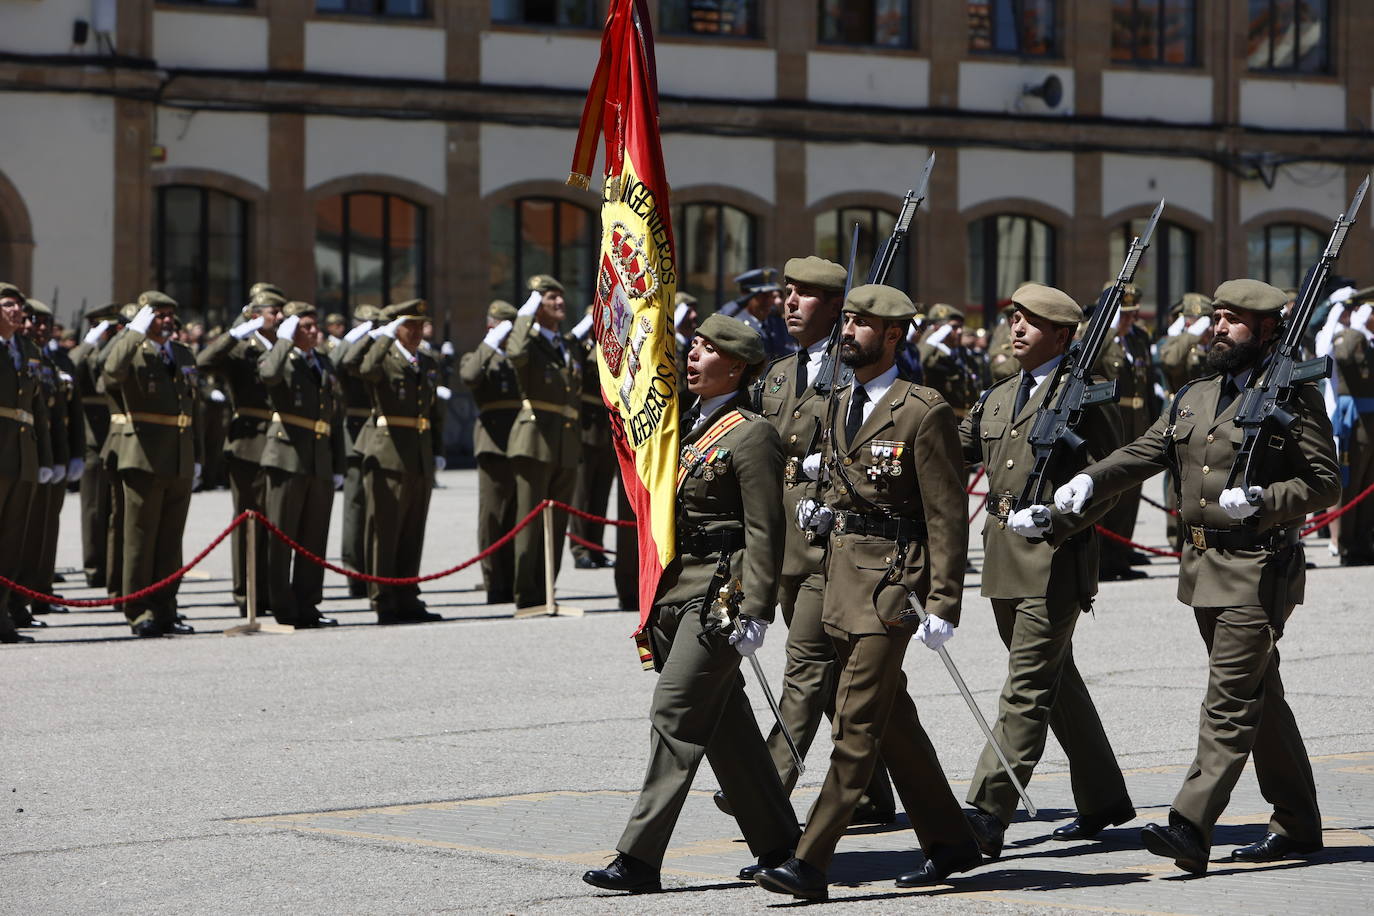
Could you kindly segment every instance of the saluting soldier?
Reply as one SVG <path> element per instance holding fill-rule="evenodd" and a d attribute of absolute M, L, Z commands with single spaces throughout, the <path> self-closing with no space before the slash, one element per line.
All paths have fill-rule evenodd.
<path fill-rule="evenodd" d="M 788 519 L 794 518 L 798 502 L 818 496 L 819 446 L 827 423 L 828 392 L 818 392 L 815 385 L 843 304 L 847 271 L 843 266 L 816 256 L 789 259 L 784 268 L 784 319 L 799 351 L 771 362 L 756 385 L 758 410 L 779 433 L 786 458 L 782 487 L 783 508 Z M 812 545 L 796 525 L 786 524 L 784 561 L 777 595 L 788 630 L 783 683 L 779 698 L 780 716 L 804 758 L 816 735 L 823 716 L 833 716 L 836 685 L 836 650 L 821 621 L 825 590 L 824 544 Z M 878 762 L 867 793 L 856 808 L 851 823 L 890 823 L 895 817 L 895 804 L 885 768 Z M 791 793 L 800 775 L 781 728 L 775 725 L 768 737 L 769 749 L 785 789 Z M 716 804 L 726 810 L 730 800 L 717 792 Z"/>
<path fill-rule="evenodd" d="M 1281 334 L 1284 291 L 1254 279 L 1223 282 L 1214 293 L 1214 339 L 1207 363 L 1214 374 L 1187 386 L 1145 434 L 1073 478 L 1054 495 L 1059 511 L 1081 512 L 1090 500 L 1122 494 L 1167 467 L 1176 474 L 1179 511 L 1187 532 L 1178 579 L 1178 600 L 1191 605 L 1209 656 L 1209 679 L 1201 710 L 1197 752 L 1164 826 L 1150 824 L 1141 832 L 1146 848 L 1194 874 L 1206 872 L 1215 827 L 1252 752 L 1255 773 L 1265 799 L 1275 806 L 1268 833 L 1261 841 L 1232 850 L 1231 859 L 1258 863 L 1307 853 L 1322 847 L 1322 826 L 1311 767 L 1294 716 L 1284 697 L 1277 642 L 1294 607 L 1304 599 L 1305 557 L 1299 534 L 1305 516 L 1334 504 L 1341 489 L 1330 425 L 1318 386 L 1302 383 L 1290 408 L 1299 420 L 1286 434 L 1262 437 L 1253 486 L 1226 488 L 1227 477 L 1244 436 L 1234 422 L 1241 395 Z"/>
<path fill-rule="evenodd" d="M 1010 318 L 1015 306 L 1008 302 L 1000 311 L 995 325 L 992 330 L 987 347 L 989 371 L 994 381 L 1015 376 L 1020 370 L 1019 363 L 1015 360 L 1012 348 Z"/>
<path fill-rule="evenodd" d="M 36 349 L 23 335 L 25 297 L 19 287 L 0 280 L 0 530 L 13 533 L 25 530 L 38 486 L 51 478 L 51 442 L 48 436 L 46 399 L 30 358 L 36 358 Z M 0 643 L 32 642 L 32 637 L 18 633 L 10 608 L 17 595 L 0 585 Z M 17 582 L 24 571 L 20 550 L 0 550 L 0 575 Z"/>
<path fill-rule="evenodd" d="M 1090 610 L 1097 590 L 1098 540 L 1094 524 L 1114 503 L 1110 499 L 1098 501 L 1078 515 L 1047 511 L 1039 520 L 1026 508 L 1013 512 L 1035 462 L 1028 436 L 1037 410 L 1053 403 L 1057 373 L 1084 312 L 1064 291 L 1030 282 L 1013 293 L 1012 346 L 1022 373 L 994 384 L 959 427 L 965 462 L 985 465 L 990 501 L 983 532 L 985 559 L 981 595 L 990 599 L 999 634 L 1010 655 L 993 735 L 1024 787 L 1043 754 L 1048 730 L 1052 729 L 1068 757 L 1077 818 L 1051 834 L 1057 840 L 1087 839 L 1136 815 L 1107 735 L 1073 658 L 1072 637 L 1079 615 Z M 985 857 L 999 858 L 1006 829 L 1017 809 L 1018 794 L 990 743 L 980 755 L 966 800 L 974 807 L 968 816 Z M 1045 497 L 1087 463 L 1105 456 L 1122 444 L 1119 418 L 1113 404 L 1090 407 L 1075 431 L 1087 442 L 1085 452 L 1055 465 L 1045 483 Z"/>
<path fill-rule="evenodd" d="M 200 471 L 200 444 L 193 424 L 199 384 L 195 362 L 188 348 L 173 339 L 177 302 L 160 291 L 146 291 L 136 299 L 140 309 L 126 329 L 110 345 L 103 362 L 103 378 L 117 386 L 125 420 L 113 446 L 123 492 L 123 547 L 122 594 L 129 595 L 165 578 L 182 565 L 182 540 L 194 482 Z M 122 607 L 136 637 L 193 633 L 194 629 L 178 620 L 176 596 L 180 582 L 174 582 L 160 591 Z"/>
<path fill-rule="evenodd" d="M 334 490 L 342 484 L 345 467 L 343 434 L 337 381 L 329 357 L 317 350 L 320 336 L 313 304 L 292 301 L 284 307 L 273 348 L 259 359 L 259 373 L 268 389 L 273 411 L 261 459 L 266 475 L 265 503 L 268 520 L 313 554 L 325 555 Z M 303 629 L 337 625 L 337 620 L 320 615 L 324 569 L 274 537 L 269 540 L 269 604 L 276 621 Z"/>
<path fill-rule="evenodd" d="M 585 512 L 605 518 L 612 485 L 619 475 L 618 464 L 612 443 L 609 412 L 602 394 L 595 338 L 591 333 L 593 314 L 590 306 L 584 317 L 571 331 L 582 363 L 579 425 L 581 448 L 573 506 Z M 607 554 L 574 541 L 570 548 L 578 569 L 602 568 L 614 565 Z M 569 520 L 570 531 L 584 541 L 604 546 L 605 528 L 604 523 L 576 516 Z"/>
<path fill-rule="evenodd" d="M 351 371 L 368 384 L 374 409 L 354 445 L 362 458 L 367 505 L 368 574 L 400 579 L 418 576 L 435 471 L 444 469 L 442 426 L 444 407 L 436 392 L 440 383 L 438 363 L 419 346 L 429 310 L 426 301 L 418 299 L 387 306 L 379 318 L 387 323 L 350 348 L 344 358 Z M 426 610 L 418 585 L 384 585 L 369 582 L 369 599 L 381 625 L 416 623 L 441 620 L 443 616 Z"/>
<path fill-rule="evenodd" d="M 1179 317 L 1182 325 L 1178 333 L 1169 335 L 1158 345 L 1158 359 L 1170 396 L 1189 382 L 1208 374 L 1205 363 L 1208 343 L 1211 337 L 1211 315 L 1213 310 L 1210 297 L 1197 293 L 1184 293 Z"/>
<path fill-rule="evenodd" d="M 105 465 L 100 459 L 100 449 L 107 435 L 110 423 L 109 403 L 97 386 L 98 377 L 91 371 L 90 356 L 113 337 L 118 328 L 119 304 L 112 303 L 85 313 L 89 326 L 81 343 L 70 352 L 83 419 L 83 451 L 84 467 L 80 479 L 83 569 L 88 587 L 101 588 L 107 585 L 108 569 L 106 565 L 108 526 L 111 509 L 110 481 Z"/>
<path fill-rule="evenodd" d="M 1139 290 L 1132 284 L 1128 284 L 1122 295 L 1116 335 L 1106 343 L 1094 371 L 1106 379 L 1117 381 L 1117 405 L 1122 421 L 1124 439 L 1129 442 L 1143 434 L 1158 415 L 1157 399 L 1153 389 L 1155 374 L 1149 333 L 1135 321 L 1139 312 Z M 1100 578 L 1107 580 L 1130 580 L 1143 578 L 1148 574 L 1131 566 L 1139 557 L 1130 545 L 1109 537 L 1100 544 Z M 1141 490 L 1137 488 L 1121 495 L 1117 503 L 1100 521 L 1101 526 L 1122 538 L 1133 539 L 1140 502 Z"/>
<path fill-rule="evenodd" d="M 104 364 L 114 342 L 127 331 L 128 325 L 141 308 L 137 303 L 126 303 L 120 307 L 118 330 L 90 352 L 86 358 L 90 372 L 96 380 L 97 390 L 106 398 L 109 411 L 109 426 L 99 451 L 99 460 L 110 482 L 110 513 L 107 527 L 106 586 L 109 596 L 121 595 L 123 584 L 124 552 L 123 538 L 124 524 L 124 490 L 118 462 L 117 449 L 129 422 L 120 397 L 118 383 L 104 373 Z"/>
<path fill-rule="evenodd" d="M 517 520 L 515 475 L 506 453 L 511 431 L 521 407 L 519 381 L 504 352 L 505 342 L 511 332 L 518 310 L 505 300 L 493 300 L 487 310 L 487 333 L 477 349 L 462 356 L 459 365 L 459 378 L 471 391 L 478 413 L 474 429 L 474 450 L 477 463 L 479 492 L 478 547 L 484 551 L 513 528 Z M 514 601 L 514 547 L 509 543 L 483 559 L 481 566 L 488 604 L 504 604 Z"/>
<path fill-rule="evenodd" d="M 896 879 L 900 887 L 936 884 L 981 862 L 977 841 L 949 785 L 907 689 L 902 664 L 912 634 L 933 650 L 950 637 L 959 619 L 968 534 L 958 430 L 952 410 L 933 390 L 899 378 L 894 352 L 916 310 L 904 292 L 883 285 L 862 285 L 850 291 L 843 312 L 842 359 L 854 369 L 854 381 L 837 403 L 837 421 L 825 443 L 823 460 L 834 488 L 825 491 L 828 512 L 803 503 L 797 519 L 817 537 L 826 531 L 823 518 L 833 518 L 827 554 L 823 624 L 835 646 L 841 689 L 836 698 L 830 766 L 793 858 L 779 867 L 760 870 L 754 878 L 763 888 L 808 900 L 828 897 L 827 870 L 881 753 L 927 860 L 923 866 Z M 908 596 L 923 605 L 929 616 L 917 627 Z"/>
<path fill-rule="evenodd" d="M 956 416 L 962 419 L 977 401 L 982 391 L 977 367 L 962 344 L 964 314 L 952 306 L 941 303 L 933 306 L 928 314 L 929 323 L 917 348 L 925 385 L 936 390 L 953 410 Z"/>
<path fill-rule="evenodd" d="M 260 462 L 272 413 L 266 386 L 258 373 L 258 361 L 272 348 L 285 299 L 276 288 L 263 282 L 254 285 L 251 299 L 237 323 L 200 353 L 196 363 L 202 371 L 217 371 L 225 381 L 233 413 L 225 442 L 227 468 L 235 517 L 246 510 L 265 512 L 266 476 Z M 247 615 L 247 526 L 241 526 L 232 533 L 233 595 L 241 615 Z M 255 528 L 257 568 L 257 608 L 270 607 L 267 597 L 269 538 L 260 525 Z"/>
<path fill-rule="evenodd" d="M 515 369 L 520 385 L 521 408 L 510 435 L 508 451 L 516 481 L 516 519 L 523 518 L 546 498 L 570 504 L 574 496 L 581 448 L 579 430 L 582 367 L 571 336 L 559 332 L 566 313 L 563 285 L 549 275 L 535 275 L 529 279 L 530 297 L 520 310 L 506 343 L 506 358 Z M 536 522 L 523 528 L 514 539 L 514 603 L 518 609 L 546 605 L 542 525 Z M 561 564 L 567 521 L 566 511 L 553 511 L 555 576 Z"/>
<path fill-rule="evenodd" d="M 749 409 L 748 386 L 764 355 L 760 335 L 740 321 L 716 314 L 704 320 L 694 340 L 688 367 L 689 386 L 699 401 L 682 419 L 681 461 L 678 473 L 677 556 L 664 572 L 646 627 L 659 677 L 652 700 L 649 766 L 644 785 L 610 866 L 584 873 L 583 880 L 600 888 L 637 892 L 660 891 L 660 868 L 670 837 L 703 756 L 733 802 L 734 814 L 752 854 L 764 865 L 776 864 L 790 855 L 798 835 L 796 818 L 768 754 L 744 689 L 740 660 L 760 648 L 773 613 L 783 547 L 781 529 L 786 523 L 779 499 L 784 454 L 776 431 Z"/>
<path fill-rule="evenodd" d="M 1349 504 L 1374 482 L 1374 287 L 1359 291 L 1350 299 L 1356 305 L 1349 327 L 1336 334 L 1331 354 L 1336 364 L 1335 378 L 1336 406 L 1333 424 L 1338 445 L 1343 485 L 1341 505 Z M 1342 566 L 1362 566 L 1374 563 L 1374 498 L 1367 497 L 1340 518 L 1339 526 L 1333 525 L 1332 530 Z"/>
<path fill-rule="evenodd" d="M 367 336 L 382 313 L 375 305 L 361 304 L 353 311 L 356 324 L 333 350 L 330 355 L 342 386 L 344 407 L 344 447 L 346 462 L 341 525 L 341 556 L 344 566 L 356 572 L 363 572 L 368 568 L 367 555 L 368 536 L 366 526 L 367 515 L 362 456 L 355 445 L 371 414 L 372 404 L 369 385 L 347 366 L 347 355 L 354 347 L 366 346 Z M 349 577 L 348 588 L 350 597 L 359 598 L 368 596 L 367 582 Z"/>

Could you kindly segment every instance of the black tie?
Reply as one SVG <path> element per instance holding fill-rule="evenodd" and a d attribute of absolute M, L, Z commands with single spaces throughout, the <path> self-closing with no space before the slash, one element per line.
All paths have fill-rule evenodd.
<path fill-rule="evenodd" d="M 679 433 L 680 436 L 689 434 L 693 430 L 700 415 L 700 403 L 698 402 L 691 407 L 681 419 Z"/>
<path fill-rule="evenodd" d="M 161 349 L 162 359 L 169 373 L 174 373 L 176 368 L 175 360 L 168 346 L 164 345 Z"/>
<path fill-rule="evenodd" d="M 808 363 L 808 355 L 807 350 L 803 349 L 798 351 L 797 356 L 796 376 L 795 381 L 795 393 L 799 398 L 803 395 L 808 383 L 807 373 Z"/>
<path fill-rule="evenodd" d="M 1232 403 L 1238 395 L 1238 390 L 1233 378 L 1228 375 L 1222 387 L 1222 391 L 1218 400 L 1214 418 L 1219 417 Z"/>
<path fill-rule="evenodd" d="M 321 368 L 315 356 L 312 352 L 308 358 L 308 365 L 311 371 L 317 386 L 322 383 L 322 373 Z"/>
<path fill-rule="evenodd" d="M 1034 378 L 1032 374 L 1028 372 L 1023 372 L 1019 387 L 1017 392 L 1013 414 L 1013 419 L 1019 415 L 1029 400 L 1034 383 Z"/>
<path fill-rule="evenodd" d="M 13 364 L 16 371 L 20 370 L 22 366 L 22 357 L 16 339 L 11 336 L 8 346 Z"/>
<path fill-rule="evenodd" d="M 868 400 L 868 396 L 864 387 L 856 382 L 853 388 L 845 429 L 847 446 L 852 445 L 863 422 L 863 408 Z"/>

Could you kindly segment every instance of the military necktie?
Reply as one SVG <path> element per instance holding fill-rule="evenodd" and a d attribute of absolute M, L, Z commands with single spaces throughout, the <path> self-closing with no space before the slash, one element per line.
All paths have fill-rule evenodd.
<path fill-rule="evenodd" d="M 1034 377 L 1031 373 L 1023 371 L 1019 387 L 1017 392 L 1013 414 L 1013 420 L 1018 416 L 1029 400 L 1034 383 Z"/>
<path fill-rule="evenodd" d="M 846 421 L 846 446 L 852 445 L 863 422 L 863 409 L 868 400 L 868 396 L 865 387 L 856 381 L 852 390 L 851 401 Z"/>
<path fill-rule="evenodd" d="M 307 362 L 317 385 L 322 384 L 322 371 L 317 358 L 313 351 L 309 354 Z"/>
<path fill-rule="evenodd" d="M 170 344 L 164 344 L 160 349 L 162 360 L 169 373 L 175 373 L 176 368 L 176 364 L 170 348 Z"/>
<path fill-rule="evenodd" d="M 11 337 L 8 343 L 8 347 L 13 365 L 16 371 L 20 370 L 22 366 L 22 357 L 15 338 Z"/>
<path fill-rule="evenodd" d="M 795 393 L 799 398 L 803 395 L 808 383 L 808 354 L 806 349 L 800 349 L 797 354 L 797 360 L 795 384 Z"/>
<path fill-rule="evenodd" d="M 679 435 L 685 435 L 691 432 L 694 428 L 700 416 L 700 404 L 699 401 L 691 407 L 682 418 L 679 425 Z"/>
<path fill-rule="evenodd" d="M 1229 375 L 1227 375 L 1223 384 L 1214 415 L 1214 419 L 1219 416 L 1228 408 L 1238 395 L 1238 391 L 1234 379 Z"/>

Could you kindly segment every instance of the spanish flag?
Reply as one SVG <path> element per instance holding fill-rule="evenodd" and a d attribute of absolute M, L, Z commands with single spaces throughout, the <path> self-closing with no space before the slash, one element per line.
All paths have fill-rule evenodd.
<path fill-rule="evenodd" d="M 645 0 L 611 0 L 603 35 L 600 60 L 585 105 L 568 183 L 587 190 L 600 138 L 604 132 L 606 152 L 602 210 L 602 235 L 594 313 L 603 398 L 608 406 L 624 487 L 638 520 L 641 632 L 649 615 L 663 571 L 674 558 L 676 478 L 678 463 L 678 385 L 672 317 L 677 279 L 669 199 L 658 126 L 658 100 L 652 31 Z"/>

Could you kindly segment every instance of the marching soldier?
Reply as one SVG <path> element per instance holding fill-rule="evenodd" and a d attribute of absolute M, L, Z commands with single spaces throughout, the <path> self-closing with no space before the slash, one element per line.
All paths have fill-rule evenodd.
<path fill-rule="evenodd" d="M 259 361 L 260 375 L 269 392 L 273 413 L 262 455 L 266 476 L 265 503 L 268 520 L 316 556 L 324 556 L 335 487 L 342 484 L 345 467 L 341 414 L 336 392 L 337 384 L 330 359 L 317 349 L 320 337 L 314 305 L 292 301 L 285 306 L 274 345 Z M 324 569 L 274 537 L 269 540 L 269 603 L 276 621 L 303 629 L 337 625 L 337 620 L 320 615 Z"/>
<path fill-rule="evenodd" d="M 1079 615 L 1090 610 L 1097 589 L 1098 539 L 1093 525 L 1113 504 L 1110 499 L 1095 503 L 1081 514 L 1048 513 L 1043 525 L 1026 509 L 1012 512 L 1035 462 L 1028 435 L 1037 410 L 1053 402 L 1055 376 L 1084 313 L 1063 291 L 1029 282 L 1013 293 L 1012 345 L 1022 373 L 994 384 L 959 427 L 965 461 L 984 464 L 991 501 L 983 532 L 985 559 L 981 595 L 990 599 L 999 634 L 1009 651 L 1007 678 L 1003 686 L 993 740 L 1002 749 L 1023 786 L 1029 782 L 1051 728 L 1068 757 L 1078 818 L 1052 833 L 1057 840 L 1086 839 L 1136 816 L 1122 774 L 1091 698 L 1073 659 L 1072 636 Z M 1019 796 L 990 743 L 979 758 L 966 801 L 974 808 L 968 815 L 983 854 L 994 861 L 1000 856 L 1005 830 L 1016 810 Z M 1056 475 L 1064 481 L 1091 460 L 1103 458 L 1122 443 L 1117 409 L 1107 404 L 1088 409 L 1076 432 L 1086 440 L 1086 453 Z"/>
<path fill-rule="evenodd" d="M 1206 872 L 1215 827 L 1251 754 L 1261 791 L 1275 809 L 1265 838 L 1231 852 L 1233 861 L 1264 862 L 1308 853 L 1322 847 L 1322 826 L 1311 767 L 1294 716 L 1285 699 L 1276 644 L 1295 605 L 1303 600 L 1306 558 L 1298 535 L 1305 516 L 1332 505 L 1340 495 L 1340 484 L 1330 426 L 1318 387 L 1302 384 L 1291 408 L 1299 420 L 1286 435 L 1264 437 L 1255 486 L 1224 488 L 1243 436 L 1234 421 L 1241 394 L 1281 333 L 1285 292 L 1257 280 L 1225 281 L 1214 293 L 1214 338 L 1207 365 L 1215 373 L 1180 390 L 1169 409 L 1140 437 L 1088 468 L 1054 494 L 1058 510 L 1079 513 L 1091 501 L 1125 493 L 1168 466 L 1176 474 L 1179 510 L 1187 532 L 1179 574 L 1178 599 L 1191 606 L 1209 655 L 1209 680 L 1202 706 L 1196 756 L 1171 807 L 1167 826 L 1149 825 L 1141 833 L 1146 848 L 1196 875 Z"/>
<path fill-rule="evenodd" d="M 110 512 L 110 480 L 99 454 L 110 425 L 110 412 L 107 400 L 97 387 L 97 378 L 91 371 L 89 356 L 111 339 L 118 327 L 119 304 L 109 304 L 88 312 L 85 316 L 90 325 L 81 343 L 70 352 L 83 419 L 83 449 L 84 467 L 80 482 L 83 567 L 87 585 L 93 588 L 106 587 L 108 573 L 106 563 L 108 527 Z"/>
<path fill-rule="evenodd" d="M 1131 441 L 1143 434 L 1159 414 L 1153 388 L 1155 375 L 1149 333 L 1135 321 L 1139 311 L 1139 293 L 1135 285 L 1127 285 L 1123 293 L 1116 336 L 1107 342 L 1095 368 L 1096 373 L 1117 383 L 1118 407 L 1122 421 L 1124 440 Z M 1138 557 L 1129 545 L 1108 537 L 1100 545 L 1100 578 L 1106 580 L 1130 580 L 1143 578 L 1148 574 L 1131 566 Z M 1122 494 L 1114 507 L 1099 522 L 1104 528 L 1125 539 L 1132 539 L 1140 503 L 1140 488 Z"/>
<path fill-rule="evenodd" d="M 358 573 L 368 569 L 367 557 L 366 504 L 362 456 L 356 447 L 357 441 L 372 412 L 371 394 L 368 384 L 349 369 L 346 362 L 348 354 L 353 348 L 366 345 L 367 337 L 381 313 L 375 305 L 361 304 L 354 311 L 356 324 L 333 350 L 330 355 L 342 387 L 344 406 L 344 447 L 346 462 L 341 525 L 341 557 L 345 566 Z M 349 597 L 359 598 L 368 596 L 367 583 L 357 579 L 348 578 Z"/>
<path fill-rule="evenodd" d="M 209 344 L 196 360 L 200 370 L 219 372 L 227 386 L 233 416 L 226 437 L 226 460 L 235 517 L 246 510 L 265 512 L 266 477 L 261 461 L 272 411 L 266 387 L 258 372 L 259 359 L 272 349 L 285 300 L 275 288 L 256 283 L 251 299 L 239 322 Z M 233 595 L 241 616 L 247 614 L 247 548 L 248 526 L 239 526 L 231 536 L 233 571 Z M 253 526 L 256 530 L 257 583 L 259 592 L 255 597 L 258 608 L 270 607 L 267 594 L 269 542 L 264 528 Z"/>
<path fill-rule="evenodd" d="M 165 578 L 182 565 L 182 541 L 193 485 L 200 472 L 200 444 L 193 424 L 199 383 L 195 362 L 188 348 L 172 340 L 177 303 L 159 291 L 146 291 L 138 297 L 139 310 L 126 329 L 111 343 L 103 361 L 103 379 L 118 387 L 124 422 L 113 449 L 123 490 L 123 548 L 122 594 L 129 595 Z M 178 620 L 176 594 L 180 583 L 173 583 L 159 592 L 122 607 L 136 637 L 193 633 L 194 629 Z"/>
<path fill-rule="evenodd" d="M 660 868 L 672 832 L 703 756 L 733 802 L 736 819 L 751 850 L 762 865 L 778 864 L 791 853 L 798 835 L 795 815 L 776 774 L 744 690 L 740 661 L 760 647 L 774 612 L 775 589 L 782 558 L 781 529 L 786 523 L 779 500 L 783 457 L 777 433 L 747 408 L 749 381 L 764 357 L 760 336 L 742 322 L 716 314 L 705 319 L 694 341 L 687 374 L 698 404 L 682 418 L 682 457 L 679 471 L 677 557 L 664 572 L 646 628 L 659 678 L 652 697 L 650 762 L 644 785 L 617 848 L 618 854 L 609 867 L 585 872 L 583 880 L 599 888 L 636 892 L 660 891 Z"/>
<path fill-rule="evenodd" d="M 531 295 L 520 310 L 506 343 L 506 356 L 519 378 L 522 405 L 507 446 L 516 484 L 516 519 L 522 518 L 547 498 L 570 504 L 575 491 L 580 448 L 578 427 L 582 369 L 571 336 L 558 331 L 566 313 L 563 285 L 551 276 L 537 275 L 529 279 Z M 522 529 L 514 538 L 514 603 L 518 609 L 546 605 L 542 533 L 541 524 L 531 524 Z M 568 513 L 560 510 L 553 511 L 555 576 L 561 563 Z"/>
<path fill-rule="evenodd" d="M 912 635 L 934 650 L 952 635 L 959 618 L 968 535 L 958 431 L 952 411 L 934 391 L 898 377 L 895 350 L 916 310 L 905 294 L 890 287 L 865 284 L 852 290 L 844 306 L 842 358 L 854 369 L 854 384 L 839 398 L 836 423 L 825 442 L 823 462 L 833 478 L 828 507 L 800 506 L 797 520 L 817 537 L 829 533 L 823 624 L 835 645 L 841 690 L 836 698 L 830 766 L 793 858 L 779 867 L 762 869 L 753 877 L 765 889 L 806 899 L 828 897 L 827 873 L 836 846 L 848 825 L 881 751 L 926 858 L 923 866 L 896 879 L 902 887 L 937 884 L 982 862 L 977 841 L 953 794 L 907 688 L 901 664 Z M 916 628 L 909 599 L 921 602 L 929 616 Z"/>
<path fill-rule="evenodd" d="M 506 453 L 511 431 L 521 407 L 519 380 L 502 350 L 517 315 L 516 307 L 502 300 L 493 300 L 487 311 L 487 334 L 476 350 L 463 356 L 459 365 L 459 378 L 471 391 L 478 413 L 474 429 L 474 450 L 478 467 L 479 505 L 478 531 L 479 547 L 483 551 L 515 526 L 516 518 L 515 477 Z M 480 561 L 488 605 L 513 602 L 514 548 L 509 544 Z"/>
<path fill-rule="evenodd" d="M 596 339 L 590 333 L 593 316 L 590 306 L 586 315 L 572 333 L 582 361 L 580 418 L 581 449 L 573 504 L 580 510 L 598 516 L 605 517 L 612 485 L 618 475 L 618 464 L 612 443 L 609 413 L 601 392 L 601 381 L 596 351 Z M 570 548 L 578 569 L 601 568 L 613 565 L 607 554 L 574 541 Z M 605 524 L 574 516 L 569 523 L 571 532 L 584 541 L 604 545 Z"/>
<path fill-rule="evenodd" d="M 349 348 L 344 358 L 351 371 L 368 384 L 374 411 L 354 444 L 361 457 L 367 502 L 368 574 L 400 579 L 418 576 L 435 471 L 444 469 L 442 430 L 443 404 L 435 392 L 440 383 L 438 362 L 420 348 L 423 326 L 429 315 L 426 301 L 417 299 L 395 304 L 381 310 L 380 320 L 388 322 Z M 418 623 L 441 620 L 443 616 L 428 611 L 419 597 L 419 585 L 384 585 L 369 582 L 370 603 L 381 625 Z"/>
<path fill-rule="evenodd" d="M 46 399 L 30 360 L 37 358 L 36 348 L 23 335 L 25 296 L 15 285 L 0 280 L 0 530 L 13 532 L 25 530 L 38 486 L 49 482 L 52 471 L 51 441 L 48 436 Z M 32 642 L 32 638 L 18 632 L 9 610 L 18 595 L 0 586 L 0 643 Z M 17 582 L 24 571 L 20 550 L 2 550 L 0 554 L 0 575 Z"/>
<path fill-rule="evenodd" d="M 1336 408 L 1333 426 L 1339 444 L 1343 485 L 1341 505 L 1349 504 L 1374 482 L 1374 287 L 1351 296 L 1352 304 L 1357 304 L 1349 326 L 1335 337 L 1332 352 L 1337 368 L 1333 382 L 1336 393 Z M 1339 519 L 1341 524 L 1332 528 L 1342 566 L 1360 566 L 1374 564 L 1374 498 L 1367 497 Z"/>

